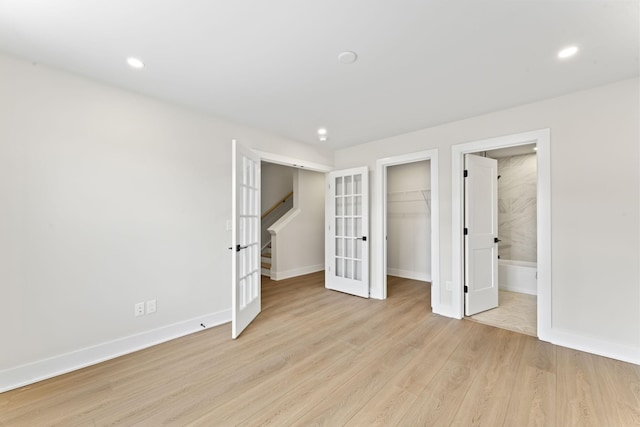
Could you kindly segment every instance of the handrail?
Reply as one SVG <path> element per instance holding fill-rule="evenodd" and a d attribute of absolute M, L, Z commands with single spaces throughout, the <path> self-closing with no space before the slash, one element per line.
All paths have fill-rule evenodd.
<path fill-rule="evenodd" d="M 262 214 L 261 219 L 263 219 L 272 212 L 281 204 L 286 202 L 294 193 L 292 190 L 291 192 L 277 202 L 269 209 L 264 213 Z"/>

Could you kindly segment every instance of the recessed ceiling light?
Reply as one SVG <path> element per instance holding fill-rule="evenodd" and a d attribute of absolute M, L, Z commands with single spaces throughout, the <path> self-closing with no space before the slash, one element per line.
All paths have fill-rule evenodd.
<path fill-rule="evenodd" d="M 339 54 L 338 57 L 339 62 L 343 63 L 344 64 L 351 64 L 357 61 L 358 57 L 358 56 L 355 52 L 351 51 L 344 51 Z"/>
<path fill-rule="evenodd" d="M 140 59 L 133 57 L 128 57 L 127 60 L 128 65 L 132 67 L 133 68 L 139 69 L 144 68 L 144 64 Z"/>
<path fill-rule="evenodd" d="M 535 151 L 539 150 L 538 149 L 537 146 L 533 147 L 534 152 Z"/>
<path fill-rule="evenodd" d="M 578 47 L 576 46 L 568 46 L 559 51 L 557 55 L 559 59 L 563 59 L 571 57 L 575 55 L 578 51 Z"/>
<path fill-rule="evenodd" d="M 328 137 L 325 135 L 321 135 L 320 137 L 319 135 L 319 140 L 322 142 L 324 142 L 328 140 Z"/>
<path fill-rule="evenodd" d="M 325 128 L 319 128 L 317 131 L 318 135 L 327 135 L 327 129 Z"/>

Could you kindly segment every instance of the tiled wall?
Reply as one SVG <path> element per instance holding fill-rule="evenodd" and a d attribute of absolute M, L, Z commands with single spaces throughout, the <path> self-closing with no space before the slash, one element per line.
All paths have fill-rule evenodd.
<path fill-rule="evenodd" d="M 536 262 L 537 241 L 536 220 L 537 201 L 536 196 L 537 168 L 537 161 L 535 153 L 498 159 L 498 173 L 501 177 L 498 181 L 499 224 L 498 228 L 501 241 L 499 245 L 499 254 L 501 259 Z"/>

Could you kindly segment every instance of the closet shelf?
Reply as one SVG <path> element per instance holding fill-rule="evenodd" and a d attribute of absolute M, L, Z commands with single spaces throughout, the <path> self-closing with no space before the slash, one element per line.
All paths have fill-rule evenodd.
<path fill-rule="evenodd" d="M 429 212 L 431 208 L 430 203 L 431 205 L 430 195 L 431 191 L 428 189 L 412 189 L 414 190 L 391 191 L 387 193 L 387 203 L 393 203 L 424 202 Z M 405 196 L 401 198 L 397 196 Z"/>

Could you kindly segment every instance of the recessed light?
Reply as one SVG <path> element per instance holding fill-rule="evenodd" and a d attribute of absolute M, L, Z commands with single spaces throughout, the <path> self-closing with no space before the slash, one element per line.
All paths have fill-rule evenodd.
<path fill-rule="evenodd" d="M 538 149 L 537 146 L 533 147 L 534 152 L 535 151 L 539 150 Z"/>
<path fill-rule="evenodd" d="M 568 46 L 559 51 L 557 55 L 559 59 L 565 59 L 574 56 L 578 51 L 578 47 L 576 46 Z"/>
<path fill-rule="evenodd" d="M 144 64 L 140 59 L 133 57 L 128 57 L 127 60 L 128 65 L 132 67 L 133 68 L 139 69 L 144 68 Z"/>
<path fill-rule="evenodd" d="M 327 135 L 327 129 L 325 128 L 319 128 L 317 131 L 318 135 Z"/>
<path fill-rule="evenodd" d="M 325 135 L 320 135 L 319 138 L 320 141 L 323 142 L 327 141 L 328 139 L 329 138 Z"/>
<path fill-rule="evenodd" d="M 338 57 L 339 62 L 343 63 L 344 64 L 351 64 L 357 61 L 358 57 L 358 56 L 355 52 L 351 51 L 344 51 L 339 54 Z"/>

